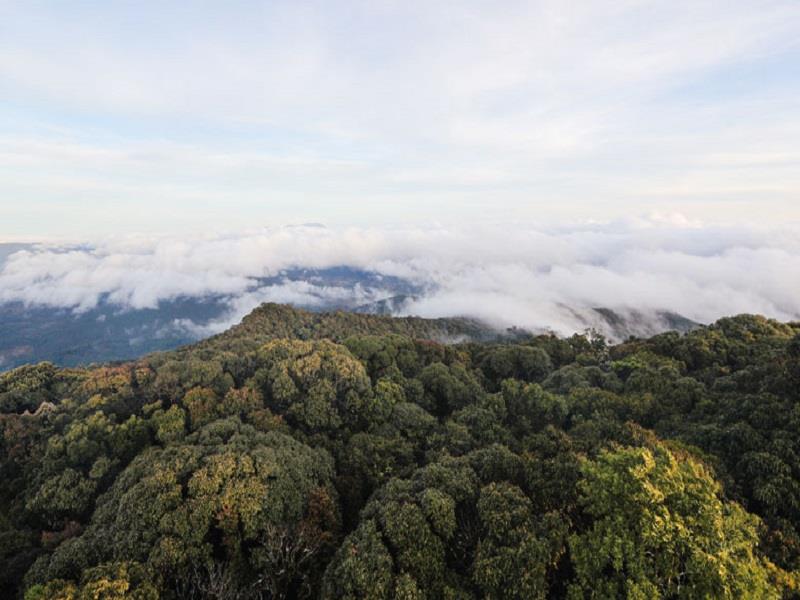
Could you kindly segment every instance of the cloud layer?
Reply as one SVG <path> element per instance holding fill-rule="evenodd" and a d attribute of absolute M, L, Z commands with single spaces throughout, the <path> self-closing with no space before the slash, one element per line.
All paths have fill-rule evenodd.
<path fill-rule="evenodd" d="M 0 270 L 0 302 L 18 301 L 30 304 L 86 310 L 104 301 L 124 309 L 155 308 L 160 301 L 184 297 L 224 297 L 230 308 L 224 319 L 197 330 L 197 334 L 213 332 L 236 321 L 263 300 L 318 306 L 370 302 L 392 293 L 391 286 L 344 286 L 281 278 L 281 273 L 290 268 L 322 269 L 344 265 L 404 279 L 425 292 L 403 308 L 405 313 L 431 317 L 463 315 L 477 317 L 495 325 L 547 329 L 566 334 L 586 328 L 586 311 L 594 307 L 649 313 L 671 311 L 704 323 L 726 315 L 750 311 L 785 320 L 800 319 L 800 231 L 794 228 L 768 229 L 701 225 L 679 217 L 654 217 L 618 222 L 550 227 L 425 228 L 384 230 L 367 228 L 339 230 L 308 226 L 259 230 L 235 235 L 208 237 L 127 237 L 79 247 L 40 246 L 12 254 Z"/>

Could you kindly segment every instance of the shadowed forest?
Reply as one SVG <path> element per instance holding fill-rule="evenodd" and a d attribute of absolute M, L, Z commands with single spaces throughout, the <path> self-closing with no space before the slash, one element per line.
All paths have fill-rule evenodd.
<path fill-rule="evenodd" d="M 493 335 L 473 321 L 458 319 L 406 319 L 346 313 L 311 313 L 267 303 L 225 333 L 190 346 L 124 363 L 81 368 L 57 368 L 46 362 L 0 374 L 0 598 L 77 599 L 482 598 L 796 598 L 800 589 L 800 326 L 742 314 L 684 334 L 668 333 L 611 345 L 598 335 L 553 336 Z"/>

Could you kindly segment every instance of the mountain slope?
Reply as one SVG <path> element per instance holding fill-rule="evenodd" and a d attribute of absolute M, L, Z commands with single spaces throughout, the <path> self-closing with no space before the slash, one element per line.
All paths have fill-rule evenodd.
<path fill-rule="evenodd" d="M 64 370 L 44 362 L 0 375 L 0 595 L 29 600 L 115 596 L 138 598 L 486 598 L 585 597 L 598 590 L 610 598 L 634 588 L 649 596 L 679 597 L 683 589 L 700 590 L 708 597 L 789 598 L 800 582 L 800 327 L 746 314 L 683 334 L 672 333 L 610 345 L 597 336 L 496 338 L 468 319 L 405 319 L 338 312 L 314 313 L 268 303 L 227 332 L 194 345 L 121 364 Z M 430 338 L 450 340 L 468 335 L 469 343 L 443 344 Z"/>

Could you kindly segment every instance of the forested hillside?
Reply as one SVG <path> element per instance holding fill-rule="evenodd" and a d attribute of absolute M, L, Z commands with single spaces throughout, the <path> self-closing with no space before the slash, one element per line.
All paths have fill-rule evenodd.
<path fill-rule="evenodd" d="M 126 363 L 83 369 L 60 369 L 46 363 L 18 368 L 0 376 L 0 597 L 25 599 L 286 598 L 795 598 L 800 591 L 800 326 L 743 314 L 685 334 L 669 333 L 612 346 L 598 336 L 509 336 L 495 340 L 472 321 L 405 319 L 343 313 L 316 314 L 265 304 L 232 330 L 192 346 Z"/>

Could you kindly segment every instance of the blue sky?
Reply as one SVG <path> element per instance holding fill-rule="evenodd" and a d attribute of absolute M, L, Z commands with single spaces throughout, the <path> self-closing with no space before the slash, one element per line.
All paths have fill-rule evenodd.
<path fill-rule="evenodd" d="M 332 225 L 381 226 L 615 219 L 638 215 L 678 213 L 691 220 L 766 224 L 800 220 L 800 5 L 797 1 L 437 2 L 16 2 L 0 1 L 0 240 L 78 238 L 133 232 L 208 232 L 312 221 Z"/>

